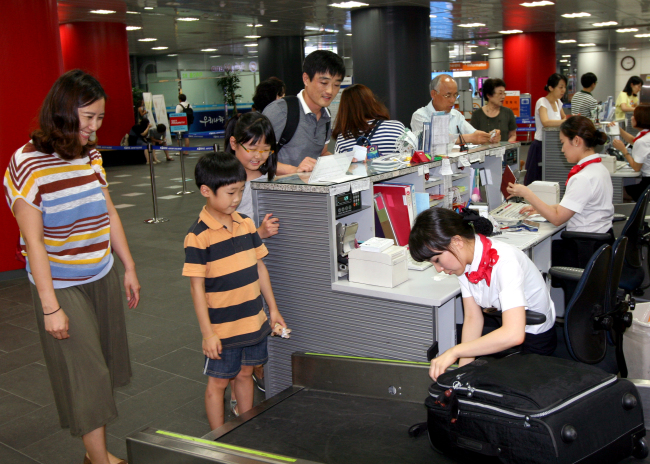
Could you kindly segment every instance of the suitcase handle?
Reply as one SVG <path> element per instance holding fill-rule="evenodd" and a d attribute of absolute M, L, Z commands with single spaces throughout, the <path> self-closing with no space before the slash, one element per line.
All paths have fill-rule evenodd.
<path fill-rule="evenodd" d="M 449 436 L 453 444 L 457 447 L 488 456 L 499 456 L 501 453 L 501 448 L 493 444 L 465 437 L 454 432 L 450 432 Z"/>

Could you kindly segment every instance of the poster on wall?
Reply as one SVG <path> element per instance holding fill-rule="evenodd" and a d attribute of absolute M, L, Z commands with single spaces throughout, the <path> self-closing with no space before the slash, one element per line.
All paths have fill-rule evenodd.
<path fill-rule="evenodd" d="M 165 139 L 168 145 L 171 144 L 170 129 L 168 117 L 165 105 L 164 95 L 153 95 L 153 105 L 155 113 L 155 119 L 158 124 L 164 124 L 166 128 Z"/>
<path fill-rule="evenodd" d="M 506 96 L 504 101 L 503 106 L 511 109 L 516 117 L 520 117 L 520 91 L 506 91 Z"/>

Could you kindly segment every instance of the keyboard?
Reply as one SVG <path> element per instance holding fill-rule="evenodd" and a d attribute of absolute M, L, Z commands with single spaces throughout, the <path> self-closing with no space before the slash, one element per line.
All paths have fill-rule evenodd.
<path fill-rule="evenodd" d="M 496 220 L 500 222 L 507 222 L 511 223 L 520 221 L 528 218 L 528 213 L 521 213 L 520 210 L 526 207 L 531 206 L 525 203 L 504 203 L 498 207 L 490 212 L 490 215 Z"/>
<path fill-rule="evenodd" d="M 626 161 L 616 161 L 616 170 L 618 170 L 625 167 L 629 166 L 629 163 Z"/>

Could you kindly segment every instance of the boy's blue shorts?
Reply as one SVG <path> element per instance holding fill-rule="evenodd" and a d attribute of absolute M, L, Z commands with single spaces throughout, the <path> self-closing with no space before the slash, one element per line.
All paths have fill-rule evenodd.
<path fill-rule="evenodd" d="M 255 366 L 264 364 L 268 361 L 267 340 L 265 337 L 260 343 L 250 346 L 223 349 L 221 355 L 221 359 L 211 359 L 205 356 L 204 369 L 203 373 L 209 376 L 217 378 L 228 379 L 236 377 L 239 373 L 242 365 L 249 366 Z"/>

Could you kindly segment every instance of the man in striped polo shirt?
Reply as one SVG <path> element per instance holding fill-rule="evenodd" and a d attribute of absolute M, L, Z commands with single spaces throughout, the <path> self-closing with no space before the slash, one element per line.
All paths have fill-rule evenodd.
<path fill-rule="evenodd" d="M 190 277 L 192 298 L 203 338 L 203 351 L 205 355 L 204 374 L 209 376 L 205 400 L 208 419 L 212 430 L 224 424 L 224 393 L 230 379 L 236 378 L 234 387 L 240 414 L 252 408 L 254 389 L 252 375 L 254 366 L 266 363 L 268 358 L 266 338 L 277 324 L 287 328 L 277 308 L 267 269 L 262 260 L 268 253 L 251 219 L 235 211 L 243 195 L 246 178 L 245 169 L 236 157 L 223 153 L 210 153 L 203 156 L 196 165 L 195 173 L 196 183 L 206 200 L 206 205 L 201 212 L 198 220 L 191 226 L 185 239 L 186 258 L 182 274 Z M 262 295 L 268 304 L 271 327 L 263 308 Z"/>
<path fill-rule="evenodd" d="M 582 90 L 574 95 L 571 100 L 571 115 L 581 115 L 590 118 L 595 118 L 595 111 L 598 105 L 598 101 L 592 95 L 597 83 L 597 76 L 593 73 L 589 72 L 581 76 L 581 84 L 583 88 Z"/>

